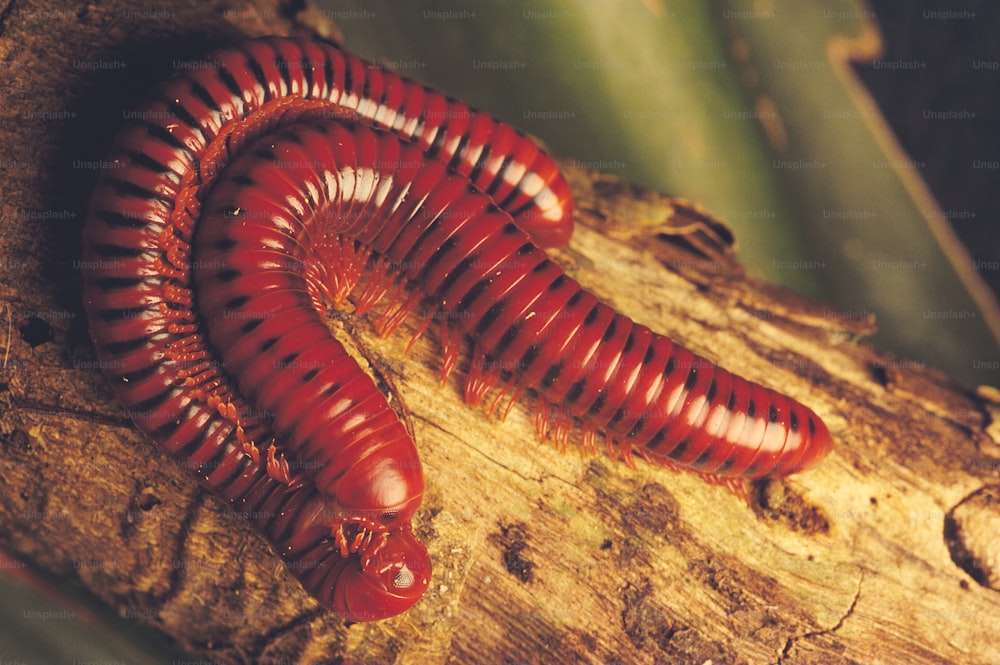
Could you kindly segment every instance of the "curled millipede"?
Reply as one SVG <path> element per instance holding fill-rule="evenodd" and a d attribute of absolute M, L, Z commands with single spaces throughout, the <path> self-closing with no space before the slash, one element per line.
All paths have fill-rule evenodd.
<path fill-rule="evenodd" d="M 555 437 L 561 441 L 572 418 L 582 421 L 586 446 L 603 430 L 613 451 L 630 461 L 634 452 L 654 463 L 691 468 L 714 480 L 791 474 L 818 461 L 831 447 L 829 433 L 815 413 L 790 398 L 732 375 L 611 309 L 569 277 L 538 247 L 567 243 L 571 231 L 572 197 L 554 162 L 524 135 L 478 111 L 319 42 L 268 37 L 242 43 L 167 81 L 120 134 L 95 193 L 84 235 L 84 294 L 95 348 L 118 397 L 148 436 L 194 471 L 205 485 L 238 506 L 266 506 L 273 518 L 254 521 L 317 599 L 351 620 L 373 620 L 403 612 L 420 598 L 430 579 L 430 562 L 409 524 L 423 496 L 424 481 L 415 445 L 386 399 L 328 331 L 325 308 L 342 303 L 366 269 L 373 274 L 356 305 L 362 312 L 390 293 L 393 303 L 378 325 L 380 332 L 391 332 L 422 302 L 472 339 L 475 349 L 465 399 L 475 404 L 502 379 L 505 392 L 531 388 L 541 399 L 540 430 L 550 427 L 549 408 L 556 408 Z M 456 366 L 457 346 L 447 345 L 443 373 Z"/>

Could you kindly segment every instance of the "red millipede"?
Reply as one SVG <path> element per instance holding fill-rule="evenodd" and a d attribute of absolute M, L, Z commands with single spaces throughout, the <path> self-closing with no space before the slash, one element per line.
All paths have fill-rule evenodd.
<path fill-rule="evenodd" d="M 475 403 L 502 377 L 510 389 L 533 388 L 545 408 L 558 408 L 557 439 L 571 415 L 582 421 L 588 447 L 599 429 L 628 462 L 634 450 L 652 462 L 691 468 L 710 478 L 752 478 L 790 474 L 817 462 L 832 446 L 826 427 L 812 411 L 790 398 L 732 375 L 600 303 L 538 249 L 567 242 L 571 231 L 572 197 L 554 162 L 527 137 L 481 112 L 318 42 L 268 37 L 225 49 L 168 81 L 121 132 L 95 194 L 84 235 L 84 295 L 96 350 L 119 398 L 148 436 L 196 471 L 203 483 L 237 505 L 284 506 L 255 524 L 291 564 L 310 562 L 302 584 L 326 605 L 354 620 L 379 619 L 408 609 L 426 588 L 431 564 L 409 527 L 425 488 L 415 446 L 383 395 L 331 335 L 322 317 L 328 302 L 341 303 L 367 264 L 377 271 L 357 307 L 364 310 L 390 290 L 407 289 L 379 324 L 382 331 L 394 329 L 422 300 L 472 339 L 476 347 L 465 398 Z M 452 345 L 445 351 L 444 374 L 456 364 Z"/>

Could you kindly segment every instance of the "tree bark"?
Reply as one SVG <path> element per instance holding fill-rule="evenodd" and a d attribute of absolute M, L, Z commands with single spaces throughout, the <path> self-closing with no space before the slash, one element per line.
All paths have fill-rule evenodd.
<path fill-rule="evenodd" d="M 818 468 L 788 479 L 754 486 L 748 502 L 697 477 L 639 464 L 634 470 L 604 455 L 561 452 L 537 439 L 532 400 L 522 398 L 504 421 L 463 403 L 464 364 L 445 386 L 439 384 L 440 353 L 435 329 L 403 355 L 413 324 L 387 339 L 374 338 L 369 322 L 346 315 L 332 322 L 356 338 L 409 414 L 429 488 L 415 524 L 434 561 L 434 580 L 425 598 L 406 615 L 378 623 L 348 625 L 309 598 L 260 536 L 140 435 L 110 394 L 89 344 L 79 290 L 79 234 L 96 172 L 87 165 L 102 158 L 121 119 L 107 111 L 133 102 L 178 61 L 245 34 L 337 34 L 309 4 L 292 16 L 277 2 L 192 2 L 61 4 L 10 1 L 0 7 L 1 146 L 0 195 L 0 464 L 0 541 L 8 552 L 46 572 L 73 577 L 124 616 L 141 618 L 204 657 L 227 663 L 502 663 L 987 663 L 1000 661 L 1000 566 L 997 392 L 983 387 L 974 395 L 931 368 L 875 352 L 857 339 L 873 331 L 873 321 L 816 305 L 745 275 L 730 255 L 725 228 L 690 205 L 566 166 L 578 204 L 578 229 L 569 248 L 554 254 L 572 276 L 634 318 L 752 380 L 780 389 L 814 408 L 831 428 L 837 448 Z"/>

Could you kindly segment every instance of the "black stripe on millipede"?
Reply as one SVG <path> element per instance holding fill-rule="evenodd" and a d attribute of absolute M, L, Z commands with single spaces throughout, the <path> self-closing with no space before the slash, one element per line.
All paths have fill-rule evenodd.
<path fill-rule="evenodd" d="M 542 379 L 541 384 L 543 388 L 550 388 L 558 379 L 561 374 L 564 367 L 564 361 L 560 361 L 553 364 L 546 372 Z"/>
<path fill-rule="evenodd" d="M 588 413 L 591 415 L 597 415 L 604 407 L 606 403 L 607 397 L 607 393 L 602 391 L 588 409 Z"/>
<path fill-rule="evenodd" d="M 716 475 L 722 475 L 730 471 L 736 462 L 735 458 L 728 459 L 716 469 L 716 470 L 712 472 Z"/>
<path fill-rule="evenodd" d="M 626 339 L 625 344 L 623 348 L 622 353 L 627 353 L 631 350 L 635 343 L 634 327 L 629 333 Z"/>
<path fill-rule="evenodd" d="M 287 141 L 290 143 L 301 146 L 305 143 L 302 137 L 299 133 L 292 131 L 287 131 L 282 134 L 282 139 Z"/>
<path fill-rule="evenodd" d="M 211 94 L 198 80 L 190 80 L 190 86 L 191 92 L 209 109 L 218 114 L 221 110 L 216 99 Z"/>
<path fill-rule="evenodd" d="M 117 228 L 129 228 L 133 229 L 147 227 L 148 221 L 136 215 L 128 215 L 115 211 L 100 211 L 95 214 L 100 216 L 109 226 Z"/>
<path fill-rule="evenodd" d="M 711 458 L 714 452 L 713 448 L 714 447 L 710 446 L 700 454 L 697 459 L 690 463 L 693 467 L 697 468 L 701 468 L 705 466 Z"/>
<path fill-rule="evenodd" d="M 521 326 L 519 322 L 516 322 L 507 329 L 501 337 L 497 345 L 491 351 L 492 354 L 499 356 L 506 352 L 510 345 L 520 334 Z"/>
<path fill-rule="evenodd" d="M 422 136 L 426 126 L 425 116 L 423 111 L 418 111 L 417 116 L 417 122 L 414 130 L 407 135 L 407 138 L 417 138 Z M 422 100 L 426 103 L 430 91 L 427 87 L 421 85 L 420 87 L 423 93 Z M 401 113 L 406 104 L 406 95 L 404 92 Z"/>
<path fill-rule="evenodd" d="M 482 336 L 489 328 L 499 317 L 508 304 L 508 298 L 502 298 L 492 305 L 477 323 L 473 333 L 477 336 Z M 495 348 L 492 353 L 500 353 Z"/>
<path fill-rule="evenodd" d="M 448 252 L 450 252 L 458 244 L 458 238 L 454 234 L 445 240 L 432 254 L 428 259 L 426 263 L 422 268 L 420 276 L 416 279 L 419 281 L 425 275 L 430 273 Z M 427 230 L 431 230 L 429 225 Z"/>
<path fill-rule="evenodd" d="M 684 388 L 689 391 L 696 385 L 698 377 L 698 371 L 699 369 L 697 365 L 693 365 L 685 381 Z"/>
<path fill-rule="evenodd" d="M 532 365 L 540 354 L 541 348 L 539 344 L 531 344 L 524 353 L 520 361 L 518 366 L 526 369 Z"/>
<path fill-rule="evenodd" d="M 239 277 L 242 273 L 242 271 L 235 269 L 226 269 L 217 273 L 216 277 L 219 281 L 228 283 L 234 280 Z"/>
<path fill-rule="evenodd" d="M 247 53 L 247 66 L 255 79 L 262 87 L 265 101 L 271 99 L 272 95 L 267 77 L 260 62 L 252 55 Z"/>
<path fill-rule="evenodd" d="M 329 96 L 334 89 L 334 77 L 335 75 L 334 64 L 330 56 L 330 51 L 324 47 L 323 51 L 324 57 L 324 75 L 325 89 L 322 94 Z"/>
<path fill-rule="evenodd" d="M 450 116 L 446 115 L 443 123 L 437 128 L 437 132 L 433 141 L 425 153 L 429 157 L 435 157 L 443 146 L 449 124 Z"/>
<path fill-rule="evenodd" d="M 448 164 L 449 168 L 457 172 L 463 160 L 463 155 L 467 148 L 470 137 L 468 131 L 460 137 L 458 145 L 451 159 Z"/>
<path fill-rule="evenodd" d="M 164 126 L 150 122 L 144 123 L 148 134 L 153 138 L 171 147 L 182 150 L 186 154 L 190 155 L 191 151 L 180 138 L 176 136 Z"/>
<path fill-rule="evenodd" d="M 233 75 L 222 63 L 217 63 L 217 72 L 220 80 L 234 99 L 243 100 L 243 91 Z"/>
<path fill-rule="evenodd" d="M 240 309 L 249 302 L 250 296 L 246 295 L 242 295 L 231 299 L 225 305 L 225 309 L 235 310 Z"/>
<path fill-rule="evenodd" d="M 298 46 L 299 60 L 306 86 L 303 94 L 307 97 L 311 97 L 313 93 L 314 83 L 314 74 L 315 67 L 311 60 L 309 60 L 301 46 Z"/>
<path fill-rule="evenodd" d="M 474 262 L 478 259 L 478 255 L 472 255 L 464 258 L 452 269 L 439 286 L 439 293 L 445 293 L 450 289 L 457 279 L 467 272 Z M 480 296 L 482 292 L 488 285 L 484 280 L 479 280 L 459 301 L 456 307 L 456 311 L 460 311 L 466 309 Z"/>
<path fill-rule="evenodd" d="M 661 429 L 656 432 L 649 442 L 645 444 L 644 448 L 649 451 L 655 451 L 665 440 L 665 429 Z"/>
<path fill-rule="evenodd" d="M 228 466 L 222 462 L 226 457 L 226 447 L 213 441 L 209 449 L 209 455 L 205 456 L 205 440 L 220 439 L 225 435 L 217 434 L 219 429 L 228 425 L 212 415 L 208 420 L 198 419 L 193 415 L 187 415 L 188 411 L 201 410 L 193 404 L 186 410 L 184 415 L 166 422 L 155 430 L 154 435 L 157 440 L 164 440 L 172 438 L 174 432 L 179 429 L 182 423 L 198 422 L 198 430 L 191 433 L 173 455 L 180 465 L 190 472 L 206 476 L 210 474 L 217 479 L 218 469 Z M 226 487 L 243 474 L 250 459 L 248 455 L 238 464 L 233 465 L 233 472 L 229 474 L 219 483 L 219 487 Z M 198 464 L 191 462 L 191 458 L 197 455 Z"/>
<path fill-rule="evenodd" d="M 198 421 L 190 412 L 199 409 L 193 402 L 176 417 L 166 420 L 162 424 L 151 431 L 150 436 L 159 441 L 167 440 L 173 437 L 174 433 L 187 423 L 196 422 L 200 427 L 187 438 L 176 452 L 175 459 L 192 471 L 196 469 L 187 459 L 202 449 L 204 438 L 201 434 L 210 422 Z M 197 469 L 216 469 L 217 465 L 213 463 L 225 452 L 225 446 L 213 446 L 214 450 L 211 459 L 201 459 Z M 166 401 L 166 396 L 152 407 L 154 408 Z M 168 396 L 169 388 L 163 395 Z"/>
<path fill-rule="evenodd" d="M 654 344 L 650 344 L 647 349 L 642 360 L 642 365 L 646 366 L 650 364 L 655 354 L 655 349 Z"/>
<path fill-rule="evenodd" d="M 129 151 L 127 155 L 131 163 L 142 167 L 159 175 L 169 174 L 170 180 L 175 183 L 180 182 L 180 176 L 175 173 L 172 169 L 156 160 L 146 153 L 139 151 Z"/>
<path fill-rule="evenodd" d="M 241 478 L 254 471 L 246 468 L 252 463 L 249 456 L 244 456 L 237 464 L 225 465 L 222 461 L 225 456 L 226 446 L 217 446 L 218 454 L 209 459 L 205 466 L 212 470 L 213 477 L 217 479 L 218 468 L 231 468 L 231 471 L 222 479 L 217 482 L 220 489 L 229 487 L 237 478 Z M 242 510 L 246 511 L 250 514 L 256 514 L 260 512 L 256 509 L 263 503 L 263 500 L 254 506 L 250 505 L 252 502 L 245 500 L 240 504 Z M 257 494 L 255 491 L 249 494 Z"/>
<path fill-rule="evenodd" d="M 677 459 L 683 456 L 690 444 L 690 442 L 686 437 L 676 445 L 673 450 L 669 454 L 670 458 Z"/>
<path fill-rule="evenodd" d="M 134 370 L 122 375 L 122 378 L 127 382 L 135 384 L 161 371 L 160 363 L 155 362 L 145 367 Z M 149 398 L 145 401 L 139 404 L 133 411 L 139 413 L 150 411 L 165 400 L 165 396 L 170 392 L 171 388 L 167 387 L 163 392 L 156 396 Z"/>
<path fill-rule="evenodd" d="M 155 200 L 167 203 L 172 203 L 170 199 L 158 193 L 136 184 L 126 181 L 108 178 L 104 181 L 108 185 L 118 194 L 122 196 L 129 196 L 147 200 Z"/>
<path fill-rule="evenodd" d="M 341 383 L 334 383 L 326 387 L 320 397 L 320 399 L 324 399 L 332 396 L 343 387 Z"/>
<path fill-rule="evenodd" d="M 164 100 L 168 107 L 171 114 L 173 115 L 185 125 L 201 133 L 202 131 L 200 124 L 196 118 L 175 98 L 170 100 Z"/>
<path fill-rule="evenodd" d="M 169 440 L 178 429 L 180 429 L 182 423 L 180 419 L 170 419 L 165 421 L 160 425 L 149 432 L 150 436 L 158 441 L 164 441 Z M 181 457 L 185 458 L 190 455 L 186 453 L 187 449 L 200 444 L 201 440 L 196 437 L 192 437 L 182 446 L 179 452 Z"/>
<path fill-rule="evenodd" d="M 643 413 L 628 434 L 627 433 L 626 438 L 635 438 L 642 430 L 645 426 L 647 420 L 647 416 Z"/>
<path fill-rule="evenodd" d="M 517 218 L 522 215 L 523 215 L 539 206 L 537 206 L 534 197 L 528 201 L 515 210 L 510 212 L 511 216 Z M 521 190 L 515 190 L 516 193 Z"/>
<path fill-rule="evenodd" d="M 361 92 L 359 96 L 361 99 L 371 100 L 371 86 L 372 76 L 366 69 L 364 79 Z"/>
<path fill-rule="evenodd" d="M 797 432 L 799 428 L 799 421 L 798 417 L 794 408 L 789 410 L 789 429 L 793 432 Z"/>
<path fill-rule="evenodd" d="M 92 246 L 93 251 L 99 252 L 103 258 L 134 258 L 143 254 L 146 250 L 140 247 L 124 246 L 107 243 L 100 243 Z"/>
<path fill-rule="evenodd" d="M 420 265 L 420 270 L 412 278 L 413 282 L 418 282 L 423 279 L 426 273 L 426 264 L 414 257 L 419 257 L 423 252 L 423 246 L 425 243 L 427 235 L 433 232 L 441 222 L 440 217 L 436 217 L 429 222 L 426 228 L 422 230 L 419 236 L 394 263 L 401 266 L 413 266 Z M 360 246 L 358 242 L 354 240 L 354 248 L 356 249 Z"/>
<path fill-rule="evenodd" d="M 486 279 L 480 279 L 460 298 L 456 306 L 456 311 L 465 311 L 469 309 L 483 293 L 490 284 L 490 280 Z M 471 264 L 471 257 L 466 257 L 446 279 L 447 284 L 442 284 L 441 292 L 445 293 L 458 276 L 452 277 L 455 272 L 466 272 Z"/>
<path fill-rule="evenodd" d="M 109 353 L 117 356 L 129 353 L 145 346 L 149 340 L 145 337 L 141 337 L 130 340 L 119 341 L 108 343 L 101 346 Z"/>
<path fill-rule="evenodd" d="M 572 405 L 576 403 L 582 394 L 585 386 L 585 381 L 581 379 L 573 383 L 565 398 L 565 405 Z"/>
<path fill-rule="evenodd" d="M 469 175 L 470 180 L 474 182 L 478 180 L 489 159 L 491 152 L 491 147 L 489 143 L 486 143 L 479 157 L 473 167 Z"/>
<path fill-rule="evenodd" d="M 262 160 L 271 161 L 276 161 L 276 156 L 274 152 L 269 148 L 265 147 L 261 147 L 254 150 L 253 154 L 257 157 Z"/>
<path fill-rule="evenodd" d="M 491 182 L 486 186 L 485 191 L 493 197 L 496 192 L 504 183 L 504 174 L 509 167 L 513 160 L 513 156 L 511 154 L 507 154 L 504 158 L 492 182 Z"/>
<path fill-rule="evenodd" d="M 109 323 L 118 321 L 138 319 L 144 313 L 149 310 L 146 308 L 115 308 L 98 312 L 99 317 L 104 321 Z"/>
<path fill-rule="evenodd" d="M 345 75 L 343 93 L 349 95 L 354 93 L 354 83 L 353 70 L 347 56 L 343 56 L 344 66 L 344 71 Z"/>
<path fill-rule="evenodd" d="M 551 292 L 557 291 L 562 285 L 566 283 L 569 279 L 566 274 L 560 272 L 554 280 L 548 285 L 547 289 Z"/>
<path fill-rule="evenodd" d="M 386 101 L 391 87 L 386 82 L 386 78 L 393 75 L 380 69 L 378 74 L 381 78 L 382 82 L 382 91 L 377 103 L 377 113 L 379 109 L 390 110 L 392 109 L 386 105 Z M 372 75 L 369 73 L 369 80 Z"/>
<path fill-rule="evenodd" d="M 283 94 L 288 94 L 292 91 L 290 66 L 286 58 L 281 53 L 276 51 L 274 59 L 274 65 L 278 72 L 283 82 L 284 86 Z"/>
<path fill-rule="evenodd" d="M 100 277 L 93 282 L 102 289 L 106 291 L 113 290 L 129 289 L 137 287 L 145 281 L 145 277 Z"/>
<path fill-rule="evenodd" d="M 602 340 L 604 343 L 608 343 L 614 336 L 617 326 L 618 316 L 612 318 L 608 327 L 603 335 Z"/>
<path fill-rule="evenodd" d="M 513 203 L 522 193 L 518 186 L 519 182 L 504 199 L 497 203 L 505 210 L 510 211 Z M 525 206 L 521 206 L 517 211 L 509 213 L 515 218 L 525 210 Z"/>

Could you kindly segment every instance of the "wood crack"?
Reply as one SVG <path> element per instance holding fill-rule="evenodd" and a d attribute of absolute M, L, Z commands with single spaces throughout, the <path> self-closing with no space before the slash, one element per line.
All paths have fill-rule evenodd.
<path fill-rule="evenodd" d="M 861 588 L 864 581 L 865 571 L 862 569 L 858 580 L 857 589 L 850 605 L 845 612 L 832 627 L 808 632 L 788 638 L 785 644 L 781 654 L 777 660 L 775 665 L 783 665 L 788 657 L 794 645 L 799 641 L 821 636 L 833 634 L 841 628 L 849 617 L 854 613 L 861 596 Z"/>

